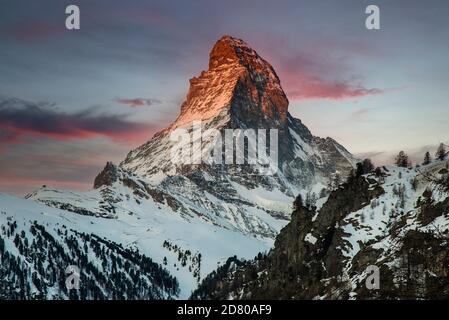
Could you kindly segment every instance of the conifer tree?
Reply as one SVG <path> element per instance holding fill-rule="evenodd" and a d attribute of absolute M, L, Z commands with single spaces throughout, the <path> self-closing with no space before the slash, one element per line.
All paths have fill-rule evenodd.
<path fill-rule="evenodd" d="M 428 150 L 425 154 L 423 163 L 421 164 L 426 165 L 430 164 L 431 160 L 431 156 Z"/>
<path fill-rule="evenodd" d="M 436 154 L 436 158 L 439 160 L 444 160 L 446 155 L 446 151 L 445 147 L 443 143 L 440 143 L 440 144 L 437 150 Z"/>

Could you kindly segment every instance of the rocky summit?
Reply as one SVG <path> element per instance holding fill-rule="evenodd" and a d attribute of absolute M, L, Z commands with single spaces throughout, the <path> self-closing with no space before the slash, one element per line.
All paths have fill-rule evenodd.
<path fill-rule="evenodd" d="M 282 178 L 288 178 L 284 183 L 278 181 L 288 191 L 306 190 L 316 183 L 320 183 L 324 186 L 331 175 L 339 171 L 343 175 L 347 174 L 357 161 L 346 149 L 330 138 L 323 139 L 313 136 L 307 127 L 298 119 L 292 117 L 288 111 L 288 100 L 281 86 L 279 78 L 271 65 L 261 57 L 243 41 L 229 36 L 224 36 L 215 44 L 210 53 L 209 68 L 198 76 L 190 80 L 190 87 L 186 98 L 181 107 L 181 112 L 173 124 L 157 134 L 147 143 L 129 153 L 127 157 L 121 164 L 123 168 L 153 180 L 159 180 L 167 175 L 174 175 L 180 170 L 171 163 L 168 152 L 173 144 L 168 138 L 170 131 L 181 126 L 190 127 L 193 121 L 202 121 L 205 129 L 279 129 L 279 153 Z M 203 148 L 207 148 L 210 141 L 203 141 Z M 190 167 L 189 172 L 195 171 L 197 167 Z"/>
<path fill-rule="evenodd" d="M 347 175 L 357 161 L 347 150 L 331 138 L 320 138 L 313 136 L 307 127 L 298 119 L 292 117 L 288 111 L 288 101 L 273 67 L 243 41 L 229 36 L 224 36 L 213 47 L 210 54 L 209 69 L 191 80 L 187 97 L 182 105 L 180 114 L 172 125 L 158 133 L 147 143 L 132 151 L 120 165 L 123 169 L 145 178 L 165 192 L 187 198 L 179 202 L 195 202 L 195 210 L 199 210 L 215 223 L 223 224 L 216 220 L 216 216 L 224 215 L 234 228 L 257 235 L 273 237 L 277 232 L 276 228 L 257 218 L 252 212 L 256 207 L 276 219 L 288 220 L 290 207 L 285 203 L 290 203 L 298 193 L 319 192 L 328 186 L 334 175 Z M 251 166 L 178 165 L 171 161 L 171 149 L 175 143 L 170 140 L 170 133 L 178 127 L 190 127 L 193 121 L 201 121 L 203 130 L 214 129 L 222 131 L 228 129 L 277 129 L 279 133 L 279 171 L 273 176 L 254 175 Z M 202 140 L 201 149 L 210 149 L 211 140 Z"/>

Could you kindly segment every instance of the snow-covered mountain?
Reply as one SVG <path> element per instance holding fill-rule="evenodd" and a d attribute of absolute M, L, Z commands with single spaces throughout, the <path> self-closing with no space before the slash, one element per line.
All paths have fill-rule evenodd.
<path fill-rule="evenodd" d="M 243 299 L 445 299 L 449 293 L 449 173 L 449 160 L 436 160 L 429 164 L 413 169 L 391 166 L 384 167 L 376 172 L 352 177 L 338 189 L 332 192 L 326 200 L 315 207 L 309 207 L 297 199 L 291 222 L 278 235 L 274 248 L 267 255 L 261 254 L 256 259 L 244 262 L 232 258 L 217 271 L 207 277 L 193 296 L 194 298 L 221 299 L 235 298 Z M 372 274 L 370 266 L 379 268 L 380 287 L 370 290 L 366 286 L 367 277 Z"/>
<path fill-rule="evenodd" d="M 268 193 L 278 192 L 292 199 L 298 192 L 312 190 L 318 191 L 327 185 L 331 176 L 337 172 L 343 175 L 347 174 L 357 161 L 346 149 L 330 138 L 323 139 L 313 136 L 306 126 L 298 119 L 293 118 L 288 111 L 288 101 L 273 67 L 243 41 L 225 35 L 214 46 L 210 54 L 209 69 L 202 72 L 200 76 L 190 80 L 190 88 L 180 114 L 174 123 L 154 136 L 148 143 L 130 152 L 120 166 L 124 169 L 146 178 L 158 185 L 162 185 L 167 191 L 176 193 L 180 188 L 184 191 L 193 187 L 198 191 L 199 199 L 194 195 L 189 195 L 190 201 L 199 202 L 207 192 L 220 199 L 226 194 L 226 202 L 247 203 L 254 207 L 260 205 L 272 211 L 271 215 L 288 218 L 288 211 L 285 205 L 272 204 L 270 208 L 270 199 L 259 202 L 245 192 L 241 193 L 240 188 L 251 190 L 259 187 Z M 172 162 L 171 151 L 174 143 L 169 136 L 176 128 L 185 128 L 191 132 L 193 121 L 201 121 L 201 128 L 203 132 L 213 128 L 222 132 L 228 129 L 278 129 L 278 165 L 279 169 L 274 176 L 255 176 L 251 166 L 213 165 L 179 165 Z M 236 228 L 256 234 L 268 235 L 277 233 L 271 228 L 263 224 L 255 228 L 250 224 L 241 221 Z M 198 144 L 202 150 L 212 150 L 216 140 L 204 138 Z M 187 180 L 172 183 L 172 176 L 187 176 Z M 248 216 L 243 208 L 238 210 L 238 214 L 243 217 Z M 193 149 L 192 156 L 199 151 Z M 192 132 L 192 140 L 196 139 Z"/>
<path fill-rule="evenodd" d="M 336 177 L 347 175 L 358 160 L 333 139 L 315 137 L 303 123 L 289 114 L 287 98 L 272 66 L 241 40 L 224 35 L 214 46 L 210 54 L 209 68 L 190 81 L 190 88 L 178 118 L 167 128 L 156 134 L 145 144 L 130 152 L 124 161 L 117 166 L 109 162 L 95 180 L 93 189 L 85 192 L 74 192 L 43 187 L 27 196 L 27 201 L 1 196 L 0 203 L 7 216 L 21 216 L 22 210 L 39 216 L 42 224 L 46 224 L 44 212 L 51 212 L 51 228 L 68 223 L 73 230 L 96 235 L 121 244 L 125 248 L 135 248 L 166 268 L 180 282 L 180 297 L 187 297 L 201 279 L 232 255 L 250 259 L 258 252 L 270 249 L 276 236 L 290 219 L 291 205 L 297 194 L 326 197 L 327 192 L 322 192 Z M 170 137 L 174 130 L 185 128 L 195 142 L 192 123 L 200 122 L 202 131 L 214 129 L 222 133 L 229 129 L 278 129 L 278 152 L 277 171 L 271 175 L 258 174 L 250 164 L 181 164 L 173 161 L 172 151 L 175 143 Z M 191 156 L 216 148 L 217 140 L 201 137 Z"/>

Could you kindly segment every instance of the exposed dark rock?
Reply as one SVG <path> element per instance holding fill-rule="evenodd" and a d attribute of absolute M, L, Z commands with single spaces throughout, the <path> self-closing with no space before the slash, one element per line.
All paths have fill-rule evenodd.
<path fill-rule="evenodd" d="M 96 177 L 94 181 L 94 188 L 97 189 L 104 185 L 109 186 L 110 186 L 115 182 L 116 182 L 119 176 L 118 175 L 118 171 L 116 166 L 111 162 L 107 162 L 106 166 L 104 168 Z"/>
<path fill-rule="evenodd" d="M 421 204 L 421 209 L 420 213 L 418 217 L 419 221 L 424 225 L 428 225 L 430 223 L 436 218 L 443 215 L 444 213 L 449 214 L 449 198 L 447 198 L 443 201 L 436 204 L 429 200 Z"/>

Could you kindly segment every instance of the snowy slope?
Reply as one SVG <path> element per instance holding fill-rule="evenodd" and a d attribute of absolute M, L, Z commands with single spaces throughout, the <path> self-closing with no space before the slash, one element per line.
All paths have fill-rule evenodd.
<path fill-rule="evenodd" d="M 268 239 L 257 239 L 253 237 L 248 237 L 238 232 L 215 226 L 205 221 L 197 219 L 187 220 L 178 215 L 174 214 L 158 204 L 150 200 L 138 204 L 131 199 L 127 204 L 127 211 L 118 208 L 115 219 L 101 218 L 74 213 L 50 207 L 31 200 L 26 200 L 1 194 L 0 198 L 1 210 L 3 212 L 1 224 L 4 225 L 6 217 L 11 217 L 26 224 L 35 220 L 44 225 L 55 226 L 59 224 L 78 231 L 99 236 L 123 245 L 124 248 L 137 248 L 143 254 L 149 257 L 155 262 L 163 265 L 170 273 L 178 279 L 181 291 L 179 297 L 186 298 L 197 285 L 199 279 L 213 270 L 223 261 L 238 252 L 239 256 L 251 258 L 258 252 L 267 250 L 272 246 L 272 241 Z M 199 265 L 189 259 L 184 267 L 178 259 L 179 251 L 192 251 L 192 256 L 201 253 L 201 261 L 199 271 L 199 277 L 194 277 L 194 271 Z M 181 250 L 171 251 L 163 245 L 165 241 L 177 246 Z M 44 192 L 51 194 L 52 190 L 48 189 Z M 72 196 L 72 192 L 67 192 L 68 196 Z M 123 190 L 123 195 L 130 192 Z M 164 258 L 168 260 L 164 265 Z M 61 195 L 58 190 L 58 199 Z M 190 266 L 193 271 L 188 271 Z"/>
<path fill-rule="evenodd" d="M 436 160 L 427 165 L 412 169 L 390 166 L 386 167 L 386 177 L 382 179 L 381 184 L 385 193 L 374 199 L 366 206 L 359 210 L 348 215 L 341 223 L 341 228 L 347 236 L 343 238 L 346 242 L 341 248 L 347 260 L 346 271 L 350 272 L 353 262 L 358 253 L 368 245 L 381 252 L 374 264 L 379 265 L 385 264 L 399 269 L 403 258 L 400 253 L 403 248 L 404 240 L 410 232 L 418 232 L 424 234 L 430 234 L 438 238 L 446 239 L 449 232 L 449 209 L 447 205 L 449 197 L 449 185 L 447 185 L 447 169 L 449 165 L 449 161 L 440 161 Z M 366 274 L 362 273 L 351 279 L 354 291 L 360 283 L 364 281 Z M 441 204 L 443 212 L 437 210 L 434 217 L 427 217 L 426 207 L 436 208 Z"/>

